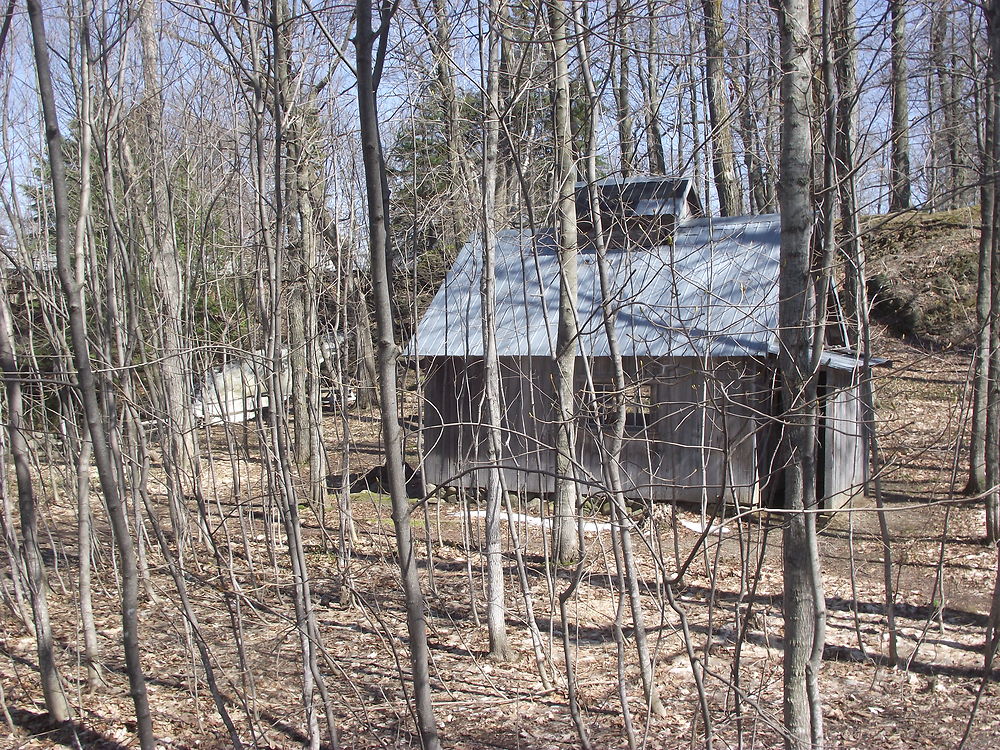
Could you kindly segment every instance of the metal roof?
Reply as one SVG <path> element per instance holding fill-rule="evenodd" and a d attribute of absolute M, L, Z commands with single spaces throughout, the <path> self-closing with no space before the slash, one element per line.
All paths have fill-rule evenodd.
<path fill-rule="evenodd" d="M 821 352 L 820 364 L 831 369 L 849 371 L 859 370 L 864 364 L 864 357 L 860 352 L 843 349 L 833 350 L 828 349 Z M 892 366 L 892 360 L 882 357 L 868 356 L 868 367 Z"/>
<path fill-rule="evenodd" d="M 765 356 L 776 351 L 780 221 L 777 215 L 747 217 L 692 219 L 678 225 L 673 245 L 607 251 L 611 297 L 616 301 L 615 332 L 622 356 Z M 498 234 L 496 256 L 497 344 L 500 356 L 551 356 L 555 345 L 559 297 L 558 260 L 553 229 L 532 233 L 509 229 Z M 483 356 L 480 283 L 482 255 L 480 239 L 474 238 L 461 250 L 450 273 L 425 313 L 406 351 L 410 356 Z M 601 290 L 595 248 L 583 245 L 578 256 L 578 311 L 581 355 L 605 356 L 610 354 L 601 311 Z"/>

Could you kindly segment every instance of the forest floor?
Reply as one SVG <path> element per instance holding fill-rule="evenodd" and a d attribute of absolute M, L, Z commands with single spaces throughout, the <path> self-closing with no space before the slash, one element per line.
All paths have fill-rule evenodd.
<path fill-rule="evenodd" d="M 889 667 L 881 537 L 871 498 L 829 518 L 819 540 L 828 609 L 827 643 L 821 677 L 828 748 L 958 747 L 982 679 L 984 633 L 997 564 L 996 553 L 983 543 L 984 508 L 959 494 L 966 476 L 955 467 L 970 358 L 957 351 L 930 352 L 886 337 L 880 349 L 894 364 L 879 372 L 878 393 L 884 466 L 881 478 L 891 536 L 899 666 Z M 717 747 L 780 747 L 782 642 L 781 517 L 757 512 L 724 521 L 725 531 L 708 535 L 669 604 L 663 583 L 701 539 L 699 509 L 686 507 L 646 523 L 635 536 L 644 591 L 644 617 L 656 655 L 656 682 L 667 713 L 661 718 L 647 714 L 631 637 L 625 637 L 625 689 L 638 742 L 648 748 L 703 747 L 707 731 L 691 661 L 702 674 L 711 732 Z M 436 498 L 414 517 L 428 607 L 434 703 L 445 748 L 566 748 L 580 746 L 568 709 L 557 596 L 568 585 L 572 570 L 546 576 L 543 528 L 526 522 L 517 523 L 551 685 L 547 688 L 536 666 L 513 555 L 506 556 L 512 663 L 498 664 L 487 659 L 482 556 L 478 548 L 482 520 L 458 503 Z M 299 644 L 294 625 L 287 553 L 252 440 L 248 426 L 228 434 L 211 432 L 210 517 L 226 564 L 217 564 L 203 543 L 189 559 L 186 583 L 231 712 L 247 743 L 278 748 L 300 746 L 304 739 Z M 406 747 L 417 744 L 407 706 L 405 622 L 387 497 L 367 490 L 350 496 L 357 538 L 347 565 L 351 596 L 345 591 L 338 557 L 336 497 L 328 494 L 323 532 L 316 508 L 301 504 L 312 590 L 324 646 L 323 669 L 342 748 Z M 48 725 L 39 696 L 34 642 L 8 605 L 2 609 L 0 679 L 13 730 L 0 726 L 0 747 L 138 747 L 120 644 L 121 619 L 107 529 L 101 525 L 96 604 L 105 683 L 89 694 L 77 657 L 80 640 L 75 592 L 75 511 L 70 493 L 50 491 L 61 481 L 44 466 L 38 481 L 48 489 L 45 538 L 52 586 L 51 605 L 61 665 L 78 718 L 62 728 Z M 163 748 L 225 748 L 232 744 L 215 710 L 170 578 L 158 552 L 149 551 L 149 584 L 141 600 L 141 640 L 156 733 Z M 613 622 L 619 602 L 607 519 L 594 516 L 578 590 L 570 601 L 571 641 L 583 720 L 594 748 L 625 747 Z M 987 684 L 966 748 L 1000 747 L 1000 682 Z M 378 423 L 373 413 L 355 412 L 349 417 L 351 471 L 378 463 Z"/>

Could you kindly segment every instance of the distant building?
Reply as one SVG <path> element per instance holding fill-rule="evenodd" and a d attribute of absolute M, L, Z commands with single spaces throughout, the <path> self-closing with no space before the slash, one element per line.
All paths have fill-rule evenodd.
<path fill-rule="evenodd" d="M 780 221 L 778 215 L 705 219 L 688 179 L 641 178 L 600 183 L 602 225 L 609 230 L 608 271 L 615 304 L 615 333 L 628 377 L 626 426 L 621 472 L 627 496 L 659 500 L 760 502 L 780 493 L 777 346 Z M 536 232 L 509 230 L 498 233 L 496 257 L 497 343 L 501 367 L 504 453 L 501 459 L 508 490 L 553 491 L 555 416 L 553 355 L 558 314 L 559 278 L 555 231 L 547 229 Z M 483 423 L 483 345 L 481 325 L 481 243 L 474 239 L 464 247 L 409 343 L 408 355 L 421 359 L 426 375 L 422 396 L 424 479 L 436 485 L 484 486 L 486 479 L 486 432 Z M 586 238 L 593 225 L 582 190 L 578 199 L 580 234 L 578 312 L 580 331 L 577 370 L 578 479 L 583 494 L 598 492 L 601 484 L 600 436 L 611 425 L 607 408 L 614 390 L 595 246 Z M 859 363 L 855 355 L 828 350 L 822 357 L 818 493 L 827 507 L 841 507 L 863 489 L 867 460 L 858 388 Z"/>

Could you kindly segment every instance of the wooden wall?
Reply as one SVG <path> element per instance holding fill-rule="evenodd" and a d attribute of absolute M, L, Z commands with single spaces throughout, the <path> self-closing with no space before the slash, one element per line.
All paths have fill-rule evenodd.
<path fill-rule="evenodd" d="M 759 501 L 758 437 L 760 428 L 770 411 L 770 373 L 752 359 L 672 359 L 626 360 L 631 411 L 620 471 L 628 497 L 710 503 L 722 497 L 748 505 Z M 482 362 L 450 358 L 436 362 L 424 387 L 424 477 L 429 483 L 474 487 L 485 485 L 486 473 L 475 468 L 486 464 L 485 432 L 482 426 Z M 501 358 L 505 453 L 502 460 L 508 489 L 542 493 L 554 491 L 552 444 L 554 412 L 552 366 L 545 358 Z M 583 494 L 595 494 L 608 485 L 602 468 L 601 445 L 608 426 L 590 394 L 611 388 L 611 366 L 608 358 L 595 358 L 577 365 L 579 486 Z"/>
<path fill-rule="evenodd" d="M 821 420 L 822 435 L 821 442 L 823 459 L 822 464 L 821 506 L 828 509 L 837 509 L 849 504 L 854 498 L 863 494 L 867 477 L 868 458 L 866 442 L 864 438 L 859 385 L 857 381 L 858 373 L 833 369 L 825 371 L 824 399 Z"/>
<path fill-rule="evenodd" d="M 481 360 L 464 361 L 458 358 L 441 358 L 434 365 L 425 383 L 423 395 L 423 420 L 424 478 L 432 484 L 471 487 L 484 487 L 487 479 L 486 472 L 475 467 L 486 465 L 487 456 L 483 404 L 483 369 Z M 501 358 L 501 398 L 504 452 L 501 462 L 505 468 L 505 481 L 510 491 L 552 492 L 552 477 L 539 472 L 552 472 L 554 467 L 550 449 L 554 433 L 552 422 L 552 363 L 544 358 Z"/>

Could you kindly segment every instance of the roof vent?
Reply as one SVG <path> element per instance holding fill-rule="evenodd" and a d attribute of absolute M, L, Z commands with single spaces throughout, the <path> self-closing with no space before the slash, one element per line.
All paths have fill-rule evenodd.
<path fill-rule="evenodd" d="M 611 247 L 653 247 L 672 243 L 677 223 L 702 213 L 700 205 L 691 189 L 691 180 L 657 177 L 641 177 L 622 180 L 610 179 L 596 183 L 602 229 Z M 586 183 L 577 183 L 576 196 L 578 224 L 581 231 L 591 234 L 595 231 L 595 222 L 590 210 L 589 194 Z"/>

